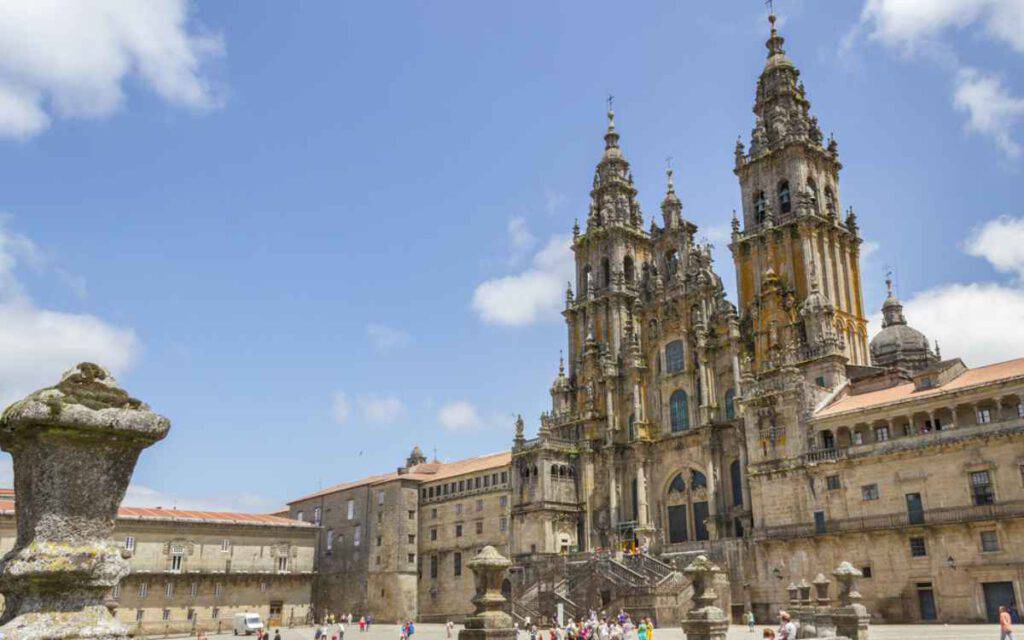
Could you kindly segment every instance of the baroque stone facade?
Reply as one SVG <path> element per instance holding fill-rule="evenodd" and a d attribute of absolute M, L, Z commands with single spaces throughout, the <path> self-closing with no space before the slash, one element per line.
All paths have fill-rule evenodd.
<path fill-rule="evenodd" d="M 557 601 L 570 608 L 634 606 L 639 613 L 676 611 L 680 600 L 667 592 L 640 603 L 636 584 L 672 584 L 700 553 L 729 574 L 717 591 L 723 609 L 735 619 L 748 608 L 765 620 L 788 602 L 786 586 L 850 560 L 864 575 L 860 588 L 866 606 L 880 621 L 978 621 L 991 618 L 999 603 L 1021 611 L 1024 515 L 1024 359 L 969 369 L 958 359 L 941 360 L 937 347 L 910 326 L 889 283 L 882 330 L 869 344 L 860 270 L 860 232 L 853 208 L 842 209 L 838 142 L 824 137 L 795 64 L 787 56 L 773 18 L 767 59 L 757 82 L 751 140 L 736 142 L 733 170 L 739 181 L 742 215 L 733 214 L 731 247 L 739 300 L 730 303 L 712 263 L 710 247 L 696 241 L 697 228 L 686 216 L 670 172 L 659 221 L 646 222 L 611 110 L 584 227 L 574 226 L 575 281 L 566 290 L 567 349 L 550 392 L 552 404 L 532 439 L 517 419 L 511 453 L 480 462 L 428 463 L 415 453 L 399 472 L 336 487 L 292 503 L 292 516 L 312 513 L 317 500 L 337 514 L 346 500 L 367 506 L 358 523 L 402 568 L 393 590 L 369 588 L 376 565 L 368 552 L 355 565 L 324 557 L 325 537 L 343 525 L 321 523 L 317 605 L 333 612 L 371 612 L 380 619 L 456 617 L 468 613 L 469 582 L 455 570 L 455 555 L 487 543 L 509 553 L 515 599 L 543 609 Z M 459 511 L 475 501 L 481 491 L 485 523 L 509 517 L 508 528 L 486 526 L 480 540 L 457 541 L 474 517 Z M 500 485 L 462 485 L 474 473 L 492 474 L 502 472 Z M 565 584 L 584 581 L 591 586 L 575 595 Z M 642 551 L 626 563 L 621 550 Z"/>

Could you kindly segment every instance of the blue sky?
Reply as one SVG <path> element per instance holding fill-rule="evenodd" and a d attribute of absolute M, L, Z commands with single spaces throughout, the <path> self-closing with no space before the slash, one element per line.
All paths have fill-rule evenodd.
<path fill-rule="evenodd" d="M 736 135 L 750 136 L 755 82 L 764 61 L 765 10 L 760 2 L 536 3 L 283 3 L 89 2 L 6 2 L 0 12 L 0 394 L 5 402 L 57 379 L 61 370 L 86 357 L 111 366 L 127 389 L 173 420 L 171 436 L 142 455 L 129 502 L 263 511 L 323 485 L 398 466 L 415 443 L 447 460 L 508 447 L 515 413 L 522 412 L 532 430 L 545 407 L 566 331 L 558 313 L 569 263 L 565 240 L 575 217 L 584 217 L 593 168 L 601 153 L 606 95 L 614 93 L 617 124 L 648 221 L 663 196 L 665 159 L 671 155 L 685 214 L 714 243 L 718 272 L 733 286 L 725 233 L 739 193 L 731 168 Z M 961 355 L 972 365 L 1024 355 L 1024 223 L 1021 145 L 1024 141 L 1024 4 L 1019 0 L 883 0 L 824 2 L 777 0 L 782 30 L 825 133 L 834 131 L 841 150 L 843 205 L 856 207 L 864 234 L 865 303 L 875 310 L 883 298 L 885 269 L 892 267 L 911 322 L 940 340 L 944 356 Z"/>

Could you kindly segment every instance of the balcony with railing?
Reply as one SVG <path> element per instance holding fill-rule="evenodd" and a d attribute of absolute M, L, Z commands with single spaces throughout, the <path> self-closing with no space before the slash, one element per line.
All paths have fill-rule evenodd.
<path fill-rule="evenodd" d="M 1017 500 L 974 505 L 917 510 L 822 521 L 814 523 L 805 523 L 768 527 L 755 531 L 755 537 L 768 540 L 798 538 L 877 530 L 892 530 L 918 526 L 929 526 L 946 525 L 1024 517 L 1024 500 Z"/>

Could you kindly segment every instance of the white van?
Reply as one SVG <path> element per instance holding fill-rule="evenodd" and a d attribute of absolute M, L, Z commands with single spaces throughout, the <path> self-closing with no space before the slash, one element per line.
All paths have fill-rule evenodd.
<path fill-rule="evenodd" d="M 258 613 L 237 613 L 234 617 L 233 629 L 234 635 L 244 634 L 249 635 L 263 630 L 264 626 Z"/>

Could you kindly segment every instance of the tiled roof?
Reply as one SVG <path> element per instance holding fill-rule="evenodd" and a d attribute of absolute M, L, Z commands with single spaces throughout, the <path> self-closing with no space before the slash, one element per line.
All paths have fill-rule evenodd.
<path fill-rule="evenodd" d="M 308 528 L 313 527 L 311 523 L 271 515 L 222 512 L 192 511 L 173 509 L 154 508 L 120 507 L 118 513 L 118 520 L 132 520 L 209 523 L 235 525 L 265 525 Z M 0 489 L 0 514 L 13 515 L 15 511 L 15 504 L 12 490 Z"/>
<path fill-rule="evenodd" d="M 913 381 L 878 390 L 855 395 L 843 393 L 833 402 L 815 413 L 814 418 L 824 418 L 850 412 L 934 397 L 966 389 L 1024 377 L 1024 358 L 1017 359 L 967 370 L 944 385 L 916 391 Z"/>
<path fill-rule="evenodd" d="M 427 462 L 409 468 L 407 472 L 400 474 L 396 472 L 372 476 L 331 486 L 288 502 L 291 504 L 359 487 L 376 485 L 399 479 L 414 480 L 424 482 L 439 480 L 509 465 L 512 453 L 506 451 L 447 463 L 435 462 Z"/>

